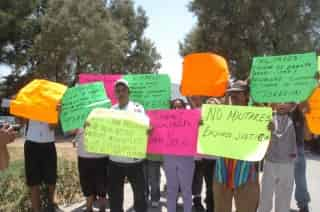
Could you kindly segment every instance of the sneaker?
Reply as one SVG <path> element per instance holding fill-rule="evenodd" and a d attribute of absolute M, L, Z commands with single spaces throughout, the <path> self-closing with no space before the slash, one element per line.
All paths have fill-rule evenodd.
<path fill-rule="evenodd" d="M 160 202 L 154 201 L 151 202 L 151 207 L 154 208 L 158 208 L 160 204 L 158 203 Z"/>
<path fill-rule="evenodd" d="M 309 207 L 307 205 L 306 207 L 299 209 L 299 212 L 309 212 Z"/>

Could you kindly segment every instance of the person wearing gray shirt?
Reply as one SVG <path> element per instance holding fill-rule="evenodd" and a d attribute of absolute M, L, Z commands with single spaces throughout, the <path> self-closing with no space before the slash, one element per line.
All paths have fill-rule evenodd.
<path fill-rule="evenodd" d="M 289 113 L 295 108 L 295 104 L 284 103 L 286 104 L 274 104 L 273 106 L 275 110 L 273 117 L 273 127 L 269 149 L 267 151 L 264 164 L 264 171 L 262 179 L 262 184 L 258 212 L 271 212 L 273 205 L 273 197 L 275 194 L 275 212 L 290 212 L 290 203 L 293 190 L 294 178 L 294 163 L 297 154 L 296 137 L 294 125 Z"/>

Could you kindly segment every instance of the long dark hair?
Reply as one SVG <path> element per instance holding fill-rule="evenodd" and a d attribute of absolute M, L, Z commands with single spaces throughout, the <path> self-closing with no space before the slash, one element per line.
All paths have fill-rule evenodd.
<path fill-rule="evenodd" d="M 182 104 L 185 109 L 186 107 L 186 103 L 183 99 L 179 98 L 173 100 L 171 100 L 170 104 L 170 108 L 173 109 L 174 109 L 174 103 L 178 101 Z"/>

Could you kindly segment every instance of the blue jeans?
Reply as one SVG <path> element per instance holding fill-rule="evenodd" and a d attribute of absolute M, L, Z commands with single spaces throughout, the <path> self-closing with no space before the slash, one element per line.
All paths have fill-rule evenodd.
<path fill-rule="evenodd" d="M 310 197 L 307 186 L 306 173 L 306 162 L 304 152 L 304 146 L 299 146 L 298 149 L 298 155 L 297 159 L 295 163 L 294 171 L 295 183 L 296 187 L 295 192 L 295 200 L 296 198 L 298 208 L 302 208 L 307 206 L 310 201 Z"/>

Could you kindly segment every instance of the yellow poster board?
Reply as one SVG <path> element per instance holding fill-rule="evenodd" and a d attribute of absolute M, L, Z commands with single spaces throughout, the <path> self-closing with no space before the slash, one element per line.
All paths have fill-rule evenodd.
<path fill-rule="evenodd" d="M 66 86 L 61 84 L 45 80 L 35 79 L 20 90 L 17 95 L 15 100 L 11 101 L 10 106 L 10 114 L 28 119 L 45 122 L 52 124 L 58 123 L 58 115 L 57 106 L 67 88 Z"/>

